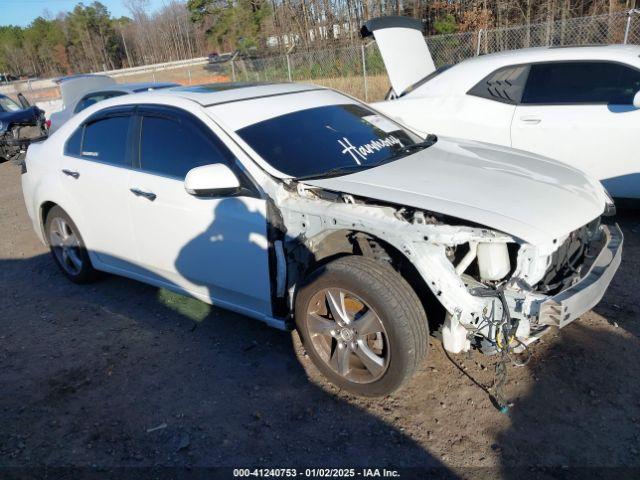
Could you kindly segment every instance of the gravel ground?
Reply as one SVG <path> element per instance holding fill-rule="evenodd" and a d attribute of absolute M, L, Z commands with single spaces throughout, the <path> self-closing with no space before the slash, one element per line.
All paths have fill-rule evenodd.
<path fill-rule="evenodd" d="M 291 334 L 273 330 L 259 322 L 123 278 L 109 277 L 91 286 L 75 286 L 61 275 L 33 232 L 22 201 L 18 167 L 3 163 L 0 172 L 0 466 L 97 466 L 105 470 L 126 466 L 357 466 L 434 467 L 453 476 L 522 477 L 524 472 L 544 472 L 546 467 L 640 467 L 640 308 L 638 304 L 640 253 L 640 215 L 625 212 L 619 217 L 626 236 L 623 264 L 601 305 L 564 330 L 552 332 L 532 348 L 532 361 L 524 368 L 510 368 L 506 394 L 515 403 L 508 415 L 497 412 L 484 388 L 492 384 L 495 359 L 478 354 L 446 356 L 438 339 L 431 338 L 429 358 L 409 386 L 391 397 L 376 400 L 356 398 L 338 391 L 317 374 Z"/>

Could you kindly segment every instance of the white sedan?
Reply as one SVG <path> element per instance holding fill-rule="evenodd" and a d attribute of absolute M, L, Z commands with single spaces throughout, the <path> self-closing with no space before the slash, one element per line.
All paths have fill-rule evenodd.
<path fill-rule="evenodd" d="M 611 195 L 621 199 L 640 199 L 640 45 L 535 48 L 484 55 L 463 61 L 453 66 L 436 69 L 421 33 L 421 24 L 405 18 L 382 19 L 369 22 L 362 31 L 366 34 L 373 33 L 380 47 L 393 88 L 392 100 L 375 104 L 375 108 L 420 131 L 483 141 L 533 152 L 576 166 L 602 181 Z"/>
<path fill-rule="evenodd" d="M 552 327 L 564 327 L 600 301 L 620 262 L 623 235 L 609 217 L 613 207 L 602 185 L 575 169 L 547 159 L 482 143 L 419 136 L 360 102 L 332 90 L 296 84 L 256 86 L 214 85 L 129 95 L 103 101 L 74 116 L 46 141 L 29 147 L 21 179 L 26 206 L 38 236 L 50 247 L 55 261 L 68 279 L 81 284 L 95 279 L 98 269 L 190 295 L 286 329 L 295 324 L 314 363 L 333 383 L 358 395 L 386 395 L 406 382 L 426 355 L 429 326 L 442 322 L 444 348 L 455 353 L 477 347 L 488 353 L 520 351 Z"/>

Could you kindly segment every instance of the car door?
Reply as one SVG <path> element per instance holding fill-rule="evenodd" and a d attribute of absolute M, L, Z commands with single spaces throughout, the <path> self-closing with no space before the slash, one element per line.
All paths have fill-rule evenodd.
<path fill-rule="evenodd" d="M 511 129 L 512 147 L 534 152 L 573 165 L 600 179 L 613 196 L 621 198 L 639 198 L 640 194 L 640 111 L 633 106 L 633 97 L 640 88 L 640 70 L 630 66 L 608 61 L 575 61 L 533 64 L 521 102 L 516 109 Z"/>
<path fill-rule="evenodd" d="M 128 210 L 129 193 L 128 188 L 131 165 L 131 155 L 129 146 L 130 132 L 133 116 L 131 107 L 113 107 L 97 113 L 84 122 L 71 136 L 65 145 L 59 173 L 64 188 L 71 199 L 70 214 L 76 223 L 84 240 L 94 259 L 111 269 L 115 268 L 129 270 L 135 258 L 133 236 Z"/>
<path fill-rule="evenodd" d="M 139 264 L 156 283 L 185 290 L 202 299 L 255 314 L 270 315 L 271 305 L 266 212 L 266 203 L 247 181 L 236 160 L 220 139 L 202 122 L 186 112 L 178 109 L 150 106 L 140 108 L 137 123 L 139 143 L 138 169 L 131 173 L 129 202 L 135 234 Z M 222 161 L 230 167 L 247 187 L 243 194 L 218 197 L 196 197 L 186 192 L 183 181 L 188 171 L 193 168 Z"/>

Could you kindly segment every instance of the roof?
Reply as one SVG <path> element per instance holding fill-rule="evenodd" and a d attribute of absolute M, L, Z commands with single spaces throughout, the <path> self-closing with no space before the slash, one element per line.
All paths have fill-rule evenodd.
<path fill-rule="evenodd" d="M 269 97 L 313 90 L 323 89 L 323 87 L 296 83 L 214 83 L 195 86 L 173 88 L 168 90 L 163 90 L 163 93 L 168 93 L 178 95 L 195 101 L 204 106 L 209 106 L 238 101 L 256 98 Z"/>
<path fill-rule="evenodd" d="M 466 91 L 487 75 L 499 68 L 512 65 L 541 62 L 582 60 L 587 61 L 609 61 L 625 63 L 640 69 L 640 45 L 602 45 L 595 46 L 540 47 L 506 51 L 483 55 L 464 60 L 443 72 L 432 80 L 417 88 L 405 96 L 409 97 L 419 97 L 429 91 L 429 95 L 445 95 L 451 92 Z"/>
<path fill-rule="evenodd" d="M 636 45 L 587 45 L 583 46 L 554 46 L 527 48 L 516 50 L 511 50 L 483 55 L 464 61 L 470 63 L 476 61 L 480 61 L 527 62 L 533 61 L 574 60 L 627 59 L 634 57 L 637 59 L 640 54 L 640 46 Z"/>
<path fill-rule="evenodd" d="M 131 93 L 173 87 L 177 87 L 181 84 L 170 82 L 138 82 L 136 83 L 129 83 L 117 84 L 112 87 L 114 88 L 104 88 L 111 90 L 126 91 Z"/>

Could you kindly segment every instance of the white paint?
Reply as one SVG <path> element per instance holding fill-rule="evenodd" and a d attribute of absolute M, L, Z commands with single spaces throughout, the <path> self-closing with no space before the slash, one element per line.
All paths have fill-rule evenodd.
<path fill-rule="evenodd" d="M 191 194 L 198 195 L 198 193 L 211 193 L 217 190 L 228 190 L 240 187 L 240 183 L 238 179 L 231 169 L 226 165 L 218 163 L 194 168 L 188 172 L 185 178 L 184 185 L 185 190 Z"/>
<path fill-rule="evenodd" d="M 602 214 L 606 200 L 606 195 L 601 185 L 580 171 L 555 161 L 507 148 L 476 142 L 449 139 L 442 137 L 435 145 L 414 154 L 380 166 L 348 175 L 319 180 L 308 181 L 309 184 L 333 190 L 438 212 L 481 224 L 512 235 L 531 243 L 548 243 L 578 228 Z"/>
<path fill-rule="evenodd" d="M 413 28 L 406 28 L 394 27 L 375 30 L 373 33 L 387 70 L 391 85 L 396 94 L 400 94 L 413 84 L 428 75 L 436 69 L 429 50 L 421 31 Z"/>

